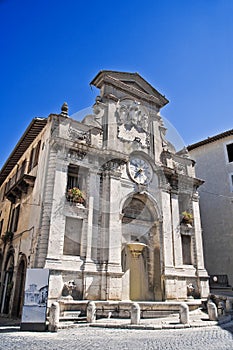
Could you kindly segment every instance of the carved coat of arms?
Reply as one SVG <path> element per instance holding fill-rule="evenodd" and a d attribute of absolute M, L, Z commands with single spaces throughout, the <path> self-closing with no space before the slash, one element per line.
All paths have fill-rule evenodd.
<path fill-rule="evenodd" d="M 118 137 L 123 140 L 130 141 L 136 141 L 140 142 L 143 147 L 149 147 L 149 115 L 145 107 L 138 102 L 130 100 L 125 100 L 117 103 L 116 114 L 117 121 L 118 125 Z"/>

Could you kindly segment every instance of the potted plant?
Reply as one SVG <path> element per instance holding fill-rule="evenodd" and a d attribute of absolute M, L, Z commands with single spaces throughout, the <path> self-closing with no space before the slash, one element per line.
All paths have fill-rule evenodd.
<path fill-rule="evenodd" d="M 186 211 L 182 212 L 182 217 L 183 215 L 181 222 L 182 223 L 187 225 L 191 225 L 192 227 L 193 221 L 193 217 L 192 213 L 188 212 L 189 211 Z"/>
<path fill-rule="evenodd" d="M 84 195 L 82 191 L 77 187 L 72 187 L 74 188 L 68 189 L 67 194 L 67 200 L 73 202 L 73 203 L 82 204 L 84 205 L 85 201 Z"/>

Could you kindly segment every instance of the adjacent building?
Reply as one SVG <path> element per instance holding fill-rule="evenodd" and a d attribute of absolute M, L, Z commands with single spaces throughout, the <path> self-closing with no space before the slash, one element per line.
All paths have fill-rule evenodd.
<path fill-rule="evenodd" d="M 159 111 L 169 101 L 138 74 L 112 71 L 100 71 L 91 83 L 101 90 L 93 106 L 93 114 L 87 115 L 81 122 L 68 115 L 68 106 L 64 103 L 60 114 L 52 114 L 45 118 L 34 118 L 0 171 L 0 227 L 1 231 L 0 256 L 1 285 L 0 289 L 1 313 L 17 315 L 21 314 L 26 268 L 45 268 L 50 270 L 48 297 L 49 303 L 60 298 L 65 287 L 72 279 L 77 299 L 104 300 L 161 300 L 186 299 L 192 283 L 193 297 L 204 298 L 208 296 L 208 275 L 205 269 L 203 257 L 202 236 L 197 189 L 203 182 L 195 177 L 194 163 L 185 149 L 178 153 L 166 139 L 166 131 Z"/>
<path fill-rule="evenodd" d="M 229 285 L 233 285 L 233 218 L 233 130 L 229 130 L 189 146 L 188 148 L 192 158 L 196 161 L 196 175 L 205 181 L 199 190 L 200 196 L 201 220 L 202 222 L 204 251 L 206 267 L 210 275 L 216 278 L 212 281 L 212 285 L 216 284 L 217 287 L 220 284 L 227 286 L 227 279 Z M 223 277 L 227 275 L 228 278 Z"/>

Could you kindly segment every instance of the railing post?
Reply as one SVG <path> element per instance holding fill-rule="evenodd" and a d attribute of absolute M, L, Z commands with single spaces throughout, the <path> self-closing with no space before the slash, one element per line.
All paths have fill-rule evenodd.
<path fill-rule="evenodd" d="M 95 323 L 96 319 L 96 306 L 94 302 L 92 301 L 90 301 L 87 306 L 87 322 L 90 323 Z"/>
<path fill-rule="evenodd" d="M 180 305 L 179 316 L 181 325 L 182 324 L 189 324 L 189 308 L 187 304 L 185 303 L 181 303 Z"/>
<path fill-rule="evenodd" d="M 207 304 L 207 307 L 209 319 L 211 321 L 217 321 L 218 319 L 218 315 L 217 308 L 214 302 L 210 300 L 209 300 Z"/>
<path fill-rule="evenodd" d="M 59 304 L 58 302 L 54 302 L 51 304 L 50 311 L 49 320 L 49 324 L 48 328 L 50 332 L 56 332 L 58 331 L 59 321 L 60 309 Z"/>
<path fill-rule="evenodd" d="M 136 325 L 140 323 L 140 307 L 138 303 L 133 303 L 131 306 L 131 324 L 136 324 Z"/>

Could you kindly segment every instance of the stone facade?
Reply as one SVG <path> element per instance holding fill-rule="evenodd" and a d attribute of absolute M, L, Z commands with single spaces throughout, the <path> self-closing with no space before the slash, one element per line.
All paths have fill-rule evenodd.
<path fill-rule="evenodd" d="M 196 161 L 196 170 L 197 176 L 206 181 L 200 189 L 200 200 L 201 216 L 203 231 L 203 239 L 206 267 L 210 275 L 228 275 L 228 283 L 233 286 L 233 270 L 232 272 L 233 260 L 232 254 L 233 248 L 233 242 L 232 238 L 233 232 L 233 221 L 232 223 L 233 210 L 233 129 L 209 138 L 188 147 L 192 158 Z"/>
<path fill-rule="evenodd" d="M 206 298 L 208 294 L 208 276 L 204 266 L 201 227 L 197 189 L 203 182 L 195 177 L 194 164 L 186 150 L 177 153 L 174 148 L 166 139 L 166 131 L 159 111 L 169 101 L 156 90 L 138 74 L 108 71 L 101 71 L 91 83 L 101 90 L 93 107 L 93 114 L 86 116 L 81 122 L 69 117 L 67 104 L 63 105 L 60 115 L 51 114 L 47 119 L 34 119 L 0 172 L 1 188 L 0 218 L 1 226 L 1 313 L 20 314 L 26 268 L 46 268 L 50 269 L 49 304 L 67 295 L 66 286 L 72 281 L 72 295 L 74 299 L 103 300 L 184 300 L 189 297 L 187 288 L 191 283 L 194 288 L 193 297 Z M 185 222 L 184 212 L 190 213 L 190 223 Z"/>

